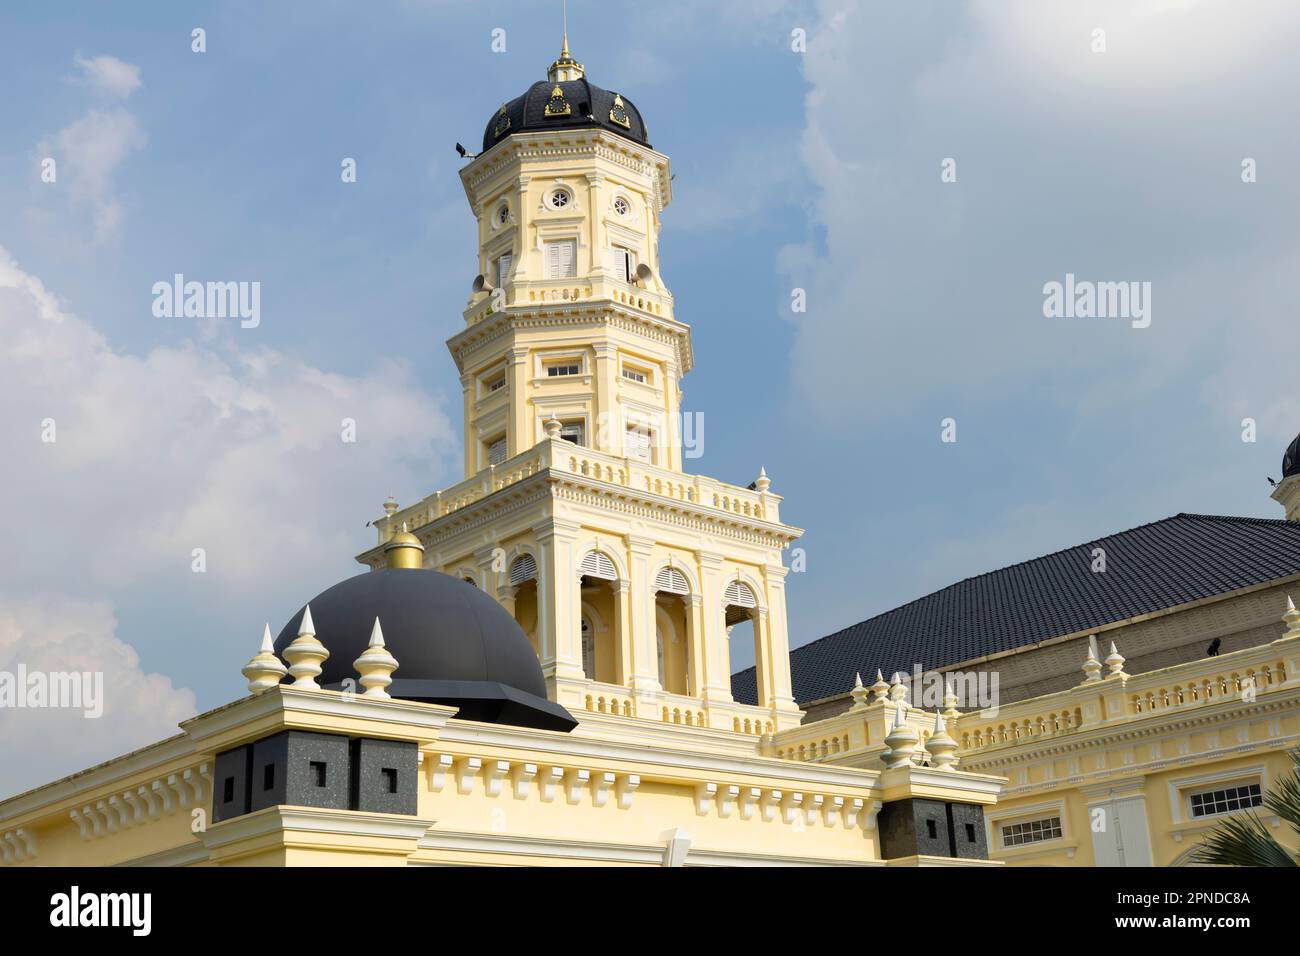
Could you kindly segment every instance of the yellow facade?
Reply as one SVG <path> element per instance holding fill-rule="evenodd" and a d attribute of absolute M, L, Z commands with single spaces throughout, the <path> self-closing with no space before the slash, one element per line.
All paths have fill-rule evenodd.
<path fill-rule="evenodd" d="M 1167 866 L 1187 863 L 1201 837 L 1224 817 L 1193 817 L 1191 795 L 1254 784 L 1263 792 L 1292 766 L 1287 752 L 1300 744 L 1300 616 L 1289 610 L 1275 640 L 1226 654 L 1132 675 L 1123 672 L 1123 657 L 1107 666 L 1099 659 L 1095 677 L 1081 667 L 1078 685 L 1068 690 L 1021 700 L 987 711 L 952 712 L 949 725 L 963 769 L 1005 777 L 1008 782 L 996 805 L 985 816 L 990 857 L 1011 864 L 1078 866 Z M 775 735 L 764 751 L 800 761 L 870 766 L 878 762 L 889 706 L 882 700 Z M 1018 844 L 1004 829 L 1058 819 L 1060 835 Z M 1299 851 L 1293 832 L 1273 814 L 1262 814 L 1273 835 L 1281 843 Z M 908 716 L 923 739 L 931 717 L 913 709 Z"/>

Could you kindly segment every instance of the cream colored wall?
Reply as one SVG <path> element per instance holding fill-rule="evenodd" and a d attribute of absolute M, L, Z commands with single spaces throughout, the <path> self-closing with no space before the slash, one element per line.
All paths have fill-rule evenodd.
<path fill-rule="evenodd" d="M 539 492 L 530 505 L 502 501 L 502 514 L 438 535 L 437 526 L 418 529 L 426 542 L 425 565 L 459 577 L 472 577 L 477 585 L 511 610 L 535 642 L 554 697 L 574 710 L 599 710 L 601 700 L 627 702 L 638 715 L 666 722 L 697 723 L 756 735 L 797 723 L 800 716 L 790 693 L 784 599 L 785 571 L 779 545 L 716 537 L 710 540 L 674 521 L 649 521 L 560 487 L 553 493 Z M 731 696 L 728 638 L 724 621 L 723 589 L 738 578 L 755 593 L 759 606 L 755 613 L 756 644 L 767 678 L 759 707 L 737 704 Z M 598 585 L 586 595 L 604 626 L 607 654 L 598 654 L 597 682 L 584 678 L 579 637 L 584 596 L 578 582 L 577 567 L 590 549 L 608 554 L 617 569 L 618 581 Z M 525 552 L 535 557 L 541 578 L 535 619 L 532 606 L 520 603 L 506 576 L 513 561 Z M 675 678 L 668 689 L 659 685 L 656 638 L 660 603 L 664 605 L 681 642 L 668 647 L 668 668 Z M 690 584 L 690 595 L 656 600 L 654 582 L 657 571 L 670 564 L 682 572 Z M 675 677 L 690 672 L 691 687 Z M 562 455 L 568 443 L 555 443 Z"/>
<path fill-rule="evenodd" d="M 486 465 L 484 444 L 504 435 L 510 457 L 540 441 L 544 416 L 585 422 L 592 448 L 622 456 L 625 419 L 662 423 L 656 430 L 671 431 L 680 403 L 679 378 L 685 371 L 679 337 L 689 341 L 689 330 L 673 321 L 672 299 L 659 274 L 658 239 L 660 210 L 670 200 L 668 158 L 608 133 L 572 130 L 514 136 L 461 170 L 467 196 L 478 223 L 478 269 L 494 284 L 493 263 L 506 251 L 514 257 L 502 300 L 486 290 L 472 296 L 464 318 L 470 328 L 504 308 L 512 317 L 510 330 L 464 358 L 461 369 L 465 403 L 465 473 L 468 478 Z M 675 330 L 673 337 L 616 327 L 598 310 L 591 311 L 590 320 L 559 329 L 553 322 L 519 322 L 540 306 L 581 301 L 627 307 Z M 543 244 L 559 239 L 576 241 L 575 277 L 546 279 Z M 629 250 L 654 273 L 646 285 L 631 284 L 619 274 L 608 253 L 614 244 Z M 573 355 L 582 361 L 583 375 L 549 379 L 542 370 L 543 360 Z M 670 434 L 656 437 L 655 465 L 680 470 L 680 444 Z M 645 385 L 623 378 L 621 368 L 628 362 L 652 373 Z M 557 189 L 565 189 L 574 199 L 562 209 L 553 209 L 547 198 Z M 484 377 L 494 378 L 505 370 L 507 386 L 493 394 L 483 390 Z M 622 217 L 613 210 L 616 198 L 626 200 L 630 211 Z M 498 221 L 501 209 L 507 210 L 508 223 Z"/>
<path fill-rule="evenodd" d="M 1289 593 L 1300 592 L 1300 578 L 1289 578 L 1182 606 L 1095 631 L 1104 655 L 1112 639 L 1124 651 L 1128 673 L 1139 674 L 1205 658 L 1206 647 L 1218 637 L 1223 654 L 1268 643 L 1280 636 L 1284 628 L 1279 616 Z M 946 669 L 972 673 L 997 672 L 1000 702 L 1008 704 L 1069 689 L 1079 682 L 1079 663 L 1087 653 L 1088 632 L 1054 639 L 996 657 L 954 665 Z M 850 702 L 847 695 L 808 704 L 805 722 L 821 721 L 848 708 Z"/>
<path fill-rule="evenodd" d="M 0 832 L 35 833 L 35 854 L 10 865 L 397 865 L 426 863 L 715 865 L 754 864 L 879 865 L 874 822 L 882 800 L 918 795 L 989 805 L 997 798 L 998 779 L 958 772 L 860 770 L 763 758 L 729 734 L 697 728 L 654 727 L 641 721 L 592 714 L 571 734 L 453 720 L 454 708 L 279 686 L 258 697 L 246 697 L 183 723 L 185 735 L 0 804 Z M 415 816 L 288 806 L 271 807 L 188 832 L 185 814 L 164 811 L 158 819 L 82 840 L 67 810 L 130 786 L 213 764 L 215 753 L 288 729 L 412 741 L 420 747 Z M 195 797 L 196 805 L 211 810 L 211 788 Z"/>
<path fill-rule="evenodd" d="M 997 805 L 986 814 L 991 856 L 1011 864 L 1094 865 L 1093 807 L 1113 807 L 1116 799 L 1142 808 L 1137 844 L 1130 842 L 1129 857 L 1142 858 L 1140 844 L 1149 843 L 1152 865 L 1180 862 L 1221 816 L 1190 820 L 1184 788 L 1171 798 L 1170 783 L 1194 781 L 1201 790 L 1232 783 L 1248 770 L 1266 786 L 1291 767 L 1287 751 L 1300 746 L 1300 618 L 1280 636 L 1281 626 L 1268 624 L 1264 641 L 1210 658 L 1203 657 L 1139 674 L 1122 673 L 1090 681 L 1080 669 L 1073 688 L 1001 705 L 995 713 L 949 713 L 948 731 L 961 745 L 958 753 L 962 769 L 1003 776 L 1009 781 Z M 868 767 L 879 765 L 882 738 L 893 711 L 887 702 L 864 704 L 776 735 L 768 752 L 798 761 Z M 1010 849 L 1002 845 L 1000 827 L 1006 823 L 1058 815 L 1063 823 L 1063 836 L 1057 839 Z M 1268 617 L 1276 622 L 1286 604 L 1281 589 L 1269 588 L 1257 597 L 1271 604 Z M 1276 839 L 1298 849 L 1295 836 L 1285 824 L 1263 812 Z M 909 722 L 922 737 L 934 715 L 909 708 Z M 1264 627 L 1251 612 L 1244 620 L 1251 628 Z"/>

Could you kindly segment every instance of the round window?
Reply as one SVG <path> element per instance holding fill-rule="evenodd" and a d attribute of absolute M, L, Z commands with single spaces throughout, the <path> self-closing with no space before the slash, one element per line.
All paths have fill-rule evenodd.
<path fill-rule="evenodd" d="M 613 208 L 617 215 L 622 216 L 626 216 L 630 210 L 630 206 L 627 200 L 621 196 L 614 199 Z"/>
<path fill-rule="evenodd" d="M 571 202 L 571 196 L 565 189 L 558 189 L 551 195 L 550 202 L 552 207 L 557 209 L 566 207 Z"/>
<path fill-rule="evenodd" d="M 502 205 L 497 212 L 497 221 L 499 225 L 506 225 L 509 219 L 509 209 L 507 205 Z"/>

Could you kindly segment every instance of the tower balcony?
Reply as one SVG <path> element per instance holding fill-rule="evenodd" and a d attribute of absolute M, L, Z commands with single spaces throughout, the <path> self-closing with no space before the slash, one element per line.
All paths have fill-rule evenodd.
<path fill-rule="evenodd" d="M 612 455 L 559 439 L 545 439 L 528 450 L 501 463 L 487 467 L 468 478 L 376 521 L 379 546 L 358 557 L 364 564 L 382 560 L 381 547 L 405 526 L 413 531 L 438 522 L 501 491 L 540 475 L 547 481 L 586 485 L 602 492 L 620 496 L 641 495 L 663 509 L 696 512 L 720 523 L 756 525 L 776 532 L 781 526 L 779 510 L 782 497 L 769 491 L 760 492 L 704 476 L 675 471 L 630 458 Z M 788 529 L 790 539 L 798 535 L 798 529 Z"/>
<path fill-rule="evenodd" d="M 505 308 L 607 302 L 648 317 L 666 319 L 673 319 L 673 298 L 670 292 L 644 288 L 635 284 L 598 273 L 590 276 L 545 280 L 516 280 L 505 283 Z M 464 313 L 466 324 L 471 328 L 497 312 L 491 293 L 476 293 Z"/>

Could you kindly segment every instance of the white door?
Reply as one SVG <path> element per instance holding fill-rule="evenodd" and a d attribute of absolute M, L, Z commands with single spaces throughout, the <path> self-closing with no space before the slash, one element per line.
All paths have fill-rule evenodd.
<path fill-rule="evenodd" d="M 1144 796 L 1135 795 L 1121 798 L 1116 798 L 1089 805 L 1089 819 L 1095 857 L 1095 865 L 1136 867 L 1153 865 Z"/>

